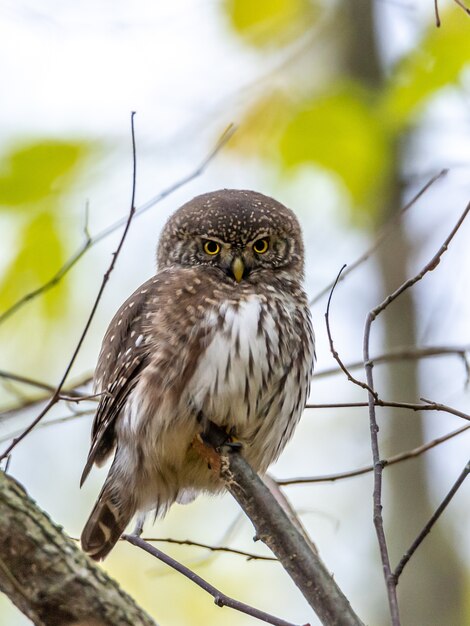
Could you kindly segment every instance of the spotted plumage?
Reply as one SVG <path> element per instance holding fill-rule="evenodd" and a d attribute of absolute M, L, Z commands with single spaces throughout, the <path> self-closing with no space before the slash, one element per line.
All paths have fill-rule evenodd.
<path fill-rule="evenodd" d="M 103 392 L 93 424 L 92 444 L 82 478 L 83 483 L 94 463 L 100 465 L 115 451 L 108 477 L 82 534 L 82 548 L 97 560 L 106 557 L 135 513 L 154 509 L 163 515 L 174 501 L 188 502 L 201 491 L 218 492 L 221 484 L 191 446 L 193 441 L 211 420 L 241 443 L 243 453 L 255 470 L 263 473 L 280 454 L 296 426 L 308 397 L 314 353 L 313 332 L 305 293 L 302 288 L 304 252 L 300 228 L 294 213 L 273 199 L 251 191 L 223 190 L 198 196 L 183 206 L 169 219 L 161 235 L 157 253 L 158 273 L 136 290 L 115 315 L 104 338 L 95 375 L 96 389 Z"/>

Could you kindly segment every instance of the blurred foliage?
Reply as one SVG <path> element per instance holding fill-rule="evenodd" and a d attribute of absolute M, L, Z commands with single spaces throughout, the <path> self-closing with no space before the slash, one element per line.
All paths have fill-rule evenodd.
<path fill-rule="evenodd" d="M 316 164 L 336 174 L 343 182 L 349 191 L 356 206 L 370 211 L 377 206 L 376 197 L 386 177 L 389 161 L 389 150 L 387 130 L 371 108 L 366 97 L 355 86 L 343 85 L 338 89 L 332 88 L 328 94 L 303 102 L 303 109 L 298 109 L 290 119 L 281 137 L 280 148 L 283 164 L 289 168 L 307 163 Z"/>
<path fill-rule="evenodd" d="M 22 297 L 25 292 L 46 283 L 57 270 L 66 260 L 66 247 L 62 239 L 62 234 L 52 212 L 42 212 L 32 216 L 32 219 L 27 221 L 22 231 L 19 248 L 4 277 L 1 284 L 0 307 L 6 309 Z M 52 316 L 60 312 L 66 293 L 66 280 L 58 289 L 46 291 L 42 297 L 45 315 Z"/>
<path fill-rule="evenodd" d="M 278 146 L 283 131 L 288 119 L 292 116 L 295 106 L 284 91 L 278 89 L 267 94 L 263 93 L 260 98 L 254 101 L 244 114 L 242 123 L 227 145 L 227 149 L 232 149 L 246 155 L 254 154 L 270 160 L 280 157 Z"/>
<path fill-rule="evenodd" d="M 333 63 L 328 77 L 328 66 L 318 69 L 321 62 L 321 42 L 313 41 L 303 55 L 295 55 L 279 68 L 285 86 L 268 95 L 264 89 L 245 112 L 236 136 L 230 145 L 231 149 L 262 158 L 279 168 L 279 174 L 288 174 L 305 165 L 321 168 L 328 172 L 350 192 L 350 220 L 373 223 L 377 219 L 384 193 L 389 183 L 396 149 L 402 133 L 415 123 L 424 106 L 442 87 L 458 84 L 463 70 L 470 59 L 470 41 L 468 17 L 457 6 L 442 15 L 444 26 L 439 30 L 432 24 L 424 31 L 421 41 L 392 68 L 382 84 L 366 90 L 361 82 L 351 79 L 347 58 L 340 69 Z M 247 0 L 232 0 L 225 5 L 231 22 L 237 33 L 245 39 L 253 26 L 264 36 L 262 43 L 287 49 L 284 33 L 298 31 L 300 24 L 312 27 L 312 7 L 310 3 L 285 1 L 252 3 Z M 344 23 L 336 12 L 325 5 L 330 23 Z M 250 39 L 250 44 L 259 45 L 259 41 Z M 338 40 L 338 46 L 344 38 L 346 30 Z M 336 45 L 333 36 L 328 45 Z"/>
<path fill-rule="evenodd" d="M 286 43 L 296 39 L 311 28 L 319 11 L 316 3 L 311 0 L 258 0 L 254 2 L 250 0 L 226 0 L 225 9 L 231 23 L 235 30 L 252 44 L 261 47 L 269 45 L 277 45 L 281 42 Z"/>
<path fill-rule="evenodd" d="M 452 84 L 457 84 L 465 67 L 470 61 L 470 29 L 468 17 L 458 7 L 445 13 L 443 26 L 439 29 L 432 27 L 426 32 L 419 46 L 401 60 L 394 69 L 385 88 L 383 96 L 383 113 L 392 125 L 399 128 L 412 122 L 415 115 L 419 113 L 423 105 L 440 89 Z"/>
<path fill-rule="evenodd" d="M 0 211 L 9 215 L 17 232 L 17 242 L 14 252 L 0 281 L 0 313 L 6 310 L 27 293 L 46 283 L 66 261 L 70 253 L 67 244 L 71 239 L 70 232 L 72 214 L 67 205 L 67 199 L 90 152 L 91 147 L 88 143 L 45 139 L 14 147 L 0 160 Z M 43 294 L 37 301 L 41 303 L 40 312 L 47 319 L 62 314 L 67 304 L 67 281 L 61 281 L 57 286 Z"/>
<path fill-rule="evenodd" d="M 7 208 L 30 210 L 33 204 L 66 192 L 86 151 L 86 144 L 62 142 L 51 140 L 44 140 L 15 148 L 2 159 L 0 166 L 0 207 Z"/>

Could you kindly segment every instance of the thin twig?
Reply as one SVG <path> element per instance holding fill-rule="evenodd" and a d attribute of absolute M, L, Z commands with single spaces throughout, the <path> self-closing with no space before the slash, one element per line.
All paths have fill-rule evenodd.
<path fill-rule="evenodd" d="M 338 364 L 340 368 L 347 377 L 349 381 L 364 389 L 365 389 L 374 394 L 374 398 L 378 395 L 365 383 L 353 377 L 343 362 L 335 348 L 331 331 L 329 316 L 331 302 L 333 294 L 342 273 L 346 266 L 347 265 L 343 265 L 338 274 L 334 282 L 329 295 L 325 315 L 325 320 L 330 349 L 332 355 Z"/>
<path fill-rule="evenodd" d="M 0 378 L 23 384 L 51 392 L 55 392 L 55 387 L 51 385 L 35 379 L 21 375 L 16 374 L 2 370 L 0 370 Z M 82 400 L 86 398 L 81 392 L 71 389 L 68 393 L 72 401 Z M 43 400 L 46 399 L 50 396 L 48 395 L 43 397 Z"/>
<path fill-rule="evenodd" d="M 393 401 L 389 401 L 378 398 L 375 401 L 375 406 L 393 408 L 401 408 L 413 411 L 430 411 L 445 412 L 457 416 L 470 422 L 470 415 L 457 409 L 441 403 L 430 402 L 426 404 Z M 348 408 L 360 408 L 369 406 L 369 402 L 345 402 L 343 403 L 338 403 L 320 404 L 308 403 L 305 408 L 310 409 L 325 409 Z"/>
<path fill-rule="evenodd" d="M 377 318 L 393 301 L 423 278 L 427 273 L 433 271 L 439 264 L 442 256 L 446 251 L 450 243 L 458 231 L 470 210 L 469 202 L 462 214 L 444 242 L 429 262 L 424 266 L 422 270 L 413 277 L 406 281 L 397 289 L 383 300 L 380 304 L 370 311 L 367 317 L 364 331 L 363 354 L 367 383 L 372 391 L 368 391 L 368 398 L 371 442 L 374 470 L 374 489 L 373 493 L 374 523 L 378 540 L 388 597 L 391 617 L 393 626 L 400 626 L 400 621 L 396 590 L 396 579 L 391 570 L 390 561 L 384 528 L 382 510 L 382 478 L 383 466 L 381 462 L 378 439 L 378 427 L 375 410 L 377 398 L 374 390 L 373 373 L 373 364 L 370 358 L 370 336 L 372 324 Z"/>
<path fill-rule="evenodd" d="M 50 398 L 50 393 L 25 400 L 19 404 L 10 407 L 1 412 L 0 413 L 0 420 L 13 417 L 19 413 L 32 408 L 46 401 Z M 73 396 L 76 394 L 79 398 L 81 393 L 78 389 L 87 385 L 92 382 L 93 378 L 91 374 L 87 373 L 79 378 L 64 390 L 64 395 Z M 34 386 L 41 388 L 44 383 L 38 381 L 34 381 Z M 33 379 L 29 379 L 31 384 L 33 383 Z"/>
<path fill-rule="evenodd" d="M 439 173 L 432 176 L 419 190 L 412 198 L 412 199 L 401 208 L 399 212 L 393 215 L 382 228 L 370 248 L 369 248 L 353 262 L 350 264 L 342 274 L 339 280 L 343 280 L 354 270 L 368 260 L 373 253 L 380 247 L 384 240 L 388 237 L 394 226 L 409 209 L 428 191 L 430 187 L 440 179 L 447 175 L 449 169 L 442 169 Z M 325 296 L 331 292 L 334 282 L 332 282 L 325 287 L 310 300 L 310 306 L 313 306 Z"/>
<path fill-rule="evenodd" d="M 456 4 L 468 14 L 466 15 L 470 15 L 470 8 L 469 8 L 460 0 L 454 0 L 455 4 Z"/>
<path fill-rule="evenodd" d="M 57 272 L 51 279 L 36 289 L 28 293 L 1 314 L 0 315 L 0 325 L 8 319 L 28 302 L 43 294 L 49 290 L 62 280 L 67 273 L 73 268 L 89 249 L 113 233 L 121 227 L 126 225 L 128 218 L 124 217 L 104 229 L 91 238 L 85 225 L 85 234 L 86 238 L 83 244 Z M 134 217 L 138 217 L 168 196 L 202 174 L 216 155 L 229 140 L 236 130 L 232 123 L 225 130 L 217 142 L 214 148 L 198 167 L 190 173 L 156 195 L 140 207 L 134 211 Z"/>
<path fill-rule="evenodd" d="M 470 424 L 439 437 L 438 437 L 425 444 L 382 460 L 380 461 L 384 468 L 393 465 L 409 459 L 415 458 L 423 454 L 429 450 L 453 438 L 470 429 Z M 331 482 L 363 475 L 372 472 L 374 468 L 373 464 L 358 469 L 337 473 L 326 475 L 307 477 L 301 477 L 285 479 L 276 479 L 276 483 L 281 486 L 316 483 Z"/>
<path fill-rule="evenodd" d="M 470 415 L 447 405 L 433 402 L 425 404 L 389 401 L 385 401 L 380 399 L 376 402 L 376 406 L 379 406 L 393 408 L 402 408 L 414 411 L 430 411 L 445 412 L 457 416 L 470 422 Z"/>
<path fill-rule="evenodd" d="M 64 277 L 77 263 L 84 255 L 93 244 L 92 239 L 87 238 L 81 246 L 47 282 L 35 289 L 29 292 L 23 296 L 1 314 L 0 315 L 0 325 L 13 315 L 27 303 L 51 289 L 59 283 Z"/>
<path fill-rule="evenodd" d="M 136 155 L 134 119 L 135 111 L 131 113 L 131 121 L 132 155 L 133 162 L 131 204 L 128 217 L 121 237 L 115 252 L 113 253 L 111 262 L 103 277 L 101 285 L 88 318 L 72 356 L 59 383 L 52 396 L 43 409 L 39 414 L 19 436 L 14 439 L 0 457 L 0 461 L 10 453 L 15 448 L 18 443 L 24 439 L 43 418 L 54 405 L 58 402 L 62 389 L 78 355 L 92 322 L 111 274 L 114 268 L 128 233 L 135 211 L 136 173 L 137 160 Z"/>
<path fill-rule="evenodd" d="M 448 493 L 435 512 L 406 552 L 398 564 L 393 573 L 393 575 L 397 583 L 400 576 L 404 568 L 420 545 L 431 530 L 433 526 L 450 502 L 470 472 L 470 461 L 469 461 Z"/>
<path fill-rule="evenodd" d="M 59 400 L 69 403 L 79 404 L 83 402 L 90 401 L 92 402 L 97 400 L 103 396 L 108 396 L 109 398 L 112 394 L 105 390 L 106 391 L 99 392 L 92 394 L 80 396 L 69 395 L 65 394 L 60 394 Z"/>
<path fill-rule="evenodd" d="M 447 250 L 449 245 L 461 226 L 470 211 L 470 201 L 444 242 L 437 252 L 418 274 L 406 281 L 380 304 L 371 311 L 372 321 L 387 307 L 406 290 L 407 290 L 419 281 L 428 273 L 434 270 L 440 262 L 442 256 Z"/>
<path fill-rule="evenodd" d="M 165 554 L 138 536 L 125 534 L 121 538 L 145 551 L 177 571 L 182 574 L 212 596 L 216 605 L 220 607 L 228 607 L 275 626 L 294 626 L 293 624 L 281 619 L 227 596 L 200 576 L 188 568 L 171 557 Z"/>
<path fill-rule="evenodd" d="M 52 419 L 48 421 L 44 421 L 37 425 L 37 430 L 48 427 L 69 422 L 81 417 L 92 415 L 95 413 L 95 409 L 90 409 L 81 411 L 68 415 Z M 20 435 L 23 431 L 23 429 L 18 429 L 17 431 L 11 432 L 7 435 L 0 438 L 0 443 L 4 443 L 11 440 L 16 437 Z"/>
<path fill-rule="evenodd" d="M 434 4 L 435 20 L 435 24 L 438 29 L 441 25 L 441 23 L 439 13 L 438 0 L 434 0 Z"/>
<path fill-rule="evenodd" d="M 142 540 L 150 543 L 157 542 L 197 547 L 206 549 L 212 552 L 222 552 L 245 557 L 248 561 L 253 560 L 257 560 L 277 562 L 277 558 L 257 554 L 225 546 L 215 546 L 190 540 L 182 540 L 171 538 L 143 537 Z"/>
<path fill-rule="evenodd" d="M 371 391 L 368 391 L 368 399 L 370 430 L 370 434 L 373 462 L 374 485 L 373 494 L 373 519 L 378 541 L 384 577 L 386 586 L 391 618 L 393 626 L 400 626 L 399 610 L 395 582 L 391 570 L 390 560 L 384 528 L 382 513 L 382 476 L 383 466 L 381 462 L 378 440 L 378 433 L 379 429 L 376 418 L 375 409 L 377 398 L 374 391 L 373 368 L 369 352 L 370 328 L 374 317 L 369 312 L 364 333 L 364 345 L 363 350 L 366 378 Z"/>
<path fill-rule="evenodd" d="M 2 370 L 0 370 L 0 378 L 23 384 L 47 391 L 52 392 L 55 390 L 55 387 L 46 383 L 27 377 Z"/>
<path fill-rule="evenodd" d="M 396 348 L 370 358 L 374 365 L 400 361 L 417 360 L 438 357 L 457 356 L 461 358 L 464 364 L 467 379 L 470 378 L 470 364 L 468 358 L 468 354 L 470 351 L 470 345 L 460 346 L 462 347 L 442 346 L 414 347 Z M 315 372 L 315 379 L 323 378 L 335 375 L 342 372 L 341 367 L 332 367 Z M 344 365 L 349 371 L 363 368 L 364 364 L 362 360 L 358 360 Z"/>

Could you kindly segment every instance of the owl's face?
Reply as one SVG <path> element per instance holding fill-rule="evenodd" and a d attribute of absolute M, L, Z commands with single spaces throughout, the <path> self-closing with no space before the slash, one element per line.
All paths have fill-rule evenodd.
<path fill-rule="evenodd" d="M 157 253 L 158 269 L 173 266 L 205 266 L 219 269 L 227 279 L 236 282 L 262 280 L 266 270 L 285 271 L 294 279 L 302 280 L 304 251 L 300 227 L 294 213 L 275 200 L 256 192 L 239 190 L 220 190 L 199 196 L 184 205 L 171 216 L 161 235 Z"/>

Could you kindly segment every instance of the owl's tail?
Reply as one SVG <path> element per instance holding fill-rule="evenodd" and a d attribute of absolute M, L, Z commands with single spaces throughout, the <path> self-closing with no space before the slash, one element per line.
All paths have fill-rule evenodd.
<path fill-rule="evenodd" d="M 81 534 L 81 544 L 83 551 L 87 553 L 91 558 L 97 561 L 103 560 L 112 549 L 121 536 L 132 517 L 135 511 L 130 502 L 124 503 L 121 498 L 117 498 L 110 486 L 109 476 L 105 483 L 98 499 Z"/>

